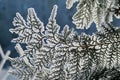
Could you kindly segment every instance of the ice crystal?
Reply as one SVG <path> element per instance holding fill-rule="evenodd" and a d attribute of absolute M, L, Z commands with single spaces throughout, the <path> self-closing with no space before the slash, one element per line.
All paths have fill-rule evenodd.
<path fill-rule="evenodd" d="M 11 70 L 11 69 L 8 70 L 7 68 L 6 70 L 3 69 L 4 68 L 4 66 L 8 59 L 9 60 L 9 55 L 12 53 L 9 50 L 6 53 L 3 52 L 3 50 L 0 44 L 0 56 L 1 56 L 2 60 L 0 61 L 0 76 L 1 76 L 1 80 L 7 80 L 8 77 L 9 75 L 8 71 Z M 6 75 L 3 75 L 3 72 L 5 71 Z M 3 75 L 3 76 L 2 75 Z"/>
<path fill-rule="evenodd" d="M 78 0 L 79 1 L 78 5 L 77 6 L 77 11 L 74 15 L 73 18 L 73 22 L 76 26 L 76 28 L 80 29 L 84 29 L 84 28 L 88 29 L 90 26 L 92 22 L 96 23 L 97 30 L 100 31 L 104 29 L 101 27 L 101 25 L 102 23 L 107 22 L 111 22 L 112 20 L 113 12 L 113 8 L 116 6 L 115 3 L 117 1 L 113 0 Z M 73 2 L 74 4 L 77 0 L 72 1 L 73 0 L 68 0 L 66 1 L 67 7 L 68 9 L 72 7 L 73 6 Z"/>
<path fill-rule="evenodd" d="M 20 57 L 14 58 L 10 58 L 11 63 L 13 67 L 13 71 L 10 73 L 15 76 L 21 80 L 101 80 L 99 79 L 106 80 L 118 80 L 120 79 L 119 75 L 120 75 L 119 67 L 120 63 L 120 45 L 120 29 L 115 27 L 111 24 L 109 23 L 108 18 L 109 17 L 107 14 L 104 16 L 100 16 L 107 11 L 108 14 L 109 12 L 108 8 L 112 8 L 111 6 L 112 0 L 81 0 L 78 6 L 78 10 L 76 14 L 73 17 L 75 23 L 77 24 L 81 23 L 81 16 L 83 21 L 82 24 L 83 25 L 88 27 L 93 20 L 96 21 L 97 27 L 101 27 L 104 31 L 103 32 L 105 33 L 98 32 L 92 35 L 88 35 L 84 33 L 80 34 L 80 35 L 72 29 L 67 25 L 65 25 L 62 31 L 60 31 L 60 27 L 57 23 L 56 20 L 57 10 L 58 6 L 56 4 L 53 8 L 47 25 L 45 27 L 43 24 L 39 19 L 33 8 L 29 8 L 28 11 L 27 21 L 24 20 L 20 14 L 21 13 L 17 13 L 15 18 L 14 19 L 13 23 L 15 27 L 14 29 L 10 29 L 11 32 L 14 33 L 18 34 L 18 37 L 12 40 L 12 42 L 17 43 L 15 48 L 20 55 Z M 70 0 L 67 0 L 68 6 L 68 8 L 71 8 L 74 2 L 78 1 L 77 0 L 70 2 Z M 22 50 L 21 44 L 26 44 L 26 50 Z M 107 18 L 104 20 L 106 20 L 104 24 L 101 22 L 101 18 Z M 95 11 L 99 11 L 96 13 L 94 13 L 94 18 L 96 19 L 93 19 L 93 13 Z M 87 20 L 87 22 L 84 21 Z M 100 7 L 97 6 L 102 6 Z M 95 18 L 97 17 L 98 19 Z M 112 73 L 117 73 L 115 74 Z"/>

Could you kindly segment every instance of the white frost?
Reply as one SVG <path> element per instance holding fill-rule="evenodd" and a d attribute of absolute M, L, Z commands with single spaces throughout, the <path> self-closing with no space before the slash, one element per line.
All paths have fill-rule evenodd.
<path fill-rule="evenodd" d="M 78 1 L 79 0 L 67 0 L 66 3 L 66 8 L 69 9 L 73 6 L 74 3 Z"/>

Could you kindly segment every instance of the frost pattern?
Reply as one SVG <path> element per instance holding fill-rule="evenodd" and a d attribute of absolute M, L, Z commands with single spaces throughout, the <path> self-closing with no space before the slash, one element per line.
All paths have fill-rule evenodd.
<path fill-rule="evenodd" d="M 115 79 L 119 80 L 120 76 L 119 78 L 120 70 L 119 72 L 120 58 L 120 29 L 112 26 L 110 23 L 105 23 L 100 26 L 104 29 L 104 33 L 99 32 L 95 34 L 91 35 L 86 35 L 88 34 L 83 33 L 80 35 L 72 29 L 67 25 L 65 25 L 62 31 L 60 31 L 60 27 L 56 22 L 57 9 L 57 5 L 55 5 L 52 11 L 47 25 L 45 27 L 43 24 L 38 18 L 33 8 L 29 8 L 28 11 L 27 21 L 26 22 L 18 12 L 15 17 L 13 23 L 16 27 L 14 29 L 10 29 L 11 33 L 15 33 L 19 36 L 11 41 L 17 43 L 15 47 L 17 51 L 20 55 L 20 57 L 14 58 L 10 58 L 11 63 L 13 67 L 13 71 L 11 71 L 11 74 L 21 80 L 100 80 L 98 79 L 105 80 L 111 80 Z M 27 50 L 23 50 L 21 46 L 22 43 L 28 45 L 26 46 Z M 116 74 L 112 73 L 115 72 Z"/>
<path fill-rule="evenodd" d="M 67 10 L 68 9 L 70 9 L 73 5 L 74 3 L 78 1 L 79 0 L 67 0 L 66 3 Z"/>
<path fill-rule="evenodd" d="M 116 2 L 118 1 L 112 0 L 79 0 L 79 4 L 77 6 L 77 11 L 74 15 L 73 18 L 73 22 L 76 26 L 77 29 L 84 29 L 84 28 L 88 29 L 93 21 L 94 22 L 95 22 L 98 32 L 99 31 L 103 30 L 103 27 L 102 29 L 101 24 L 107 21 L 107 23 L 111 22 L 112 21 L 112 17 L 114 13 L 113 11 L 115 10 L 114 7 L 116 6 L 115 3 Z M 65 2 L 67 3 L 66 7 L 69 9 L 72 7 L 74 2 L 76 2 L 76 0 L 72 1 L 68 0 Z"/>
<path fill-rule="evenodd" d="M 10 70 L 12 69 L 7 70 L 6 71 L 6 75 L 2 76 L 1 76 L 2 75 L 4 74 L 2 72 L 5 70 L 3 68 L 5 64 L 7 61 L 8 59 L 9 61 L 9 55 L 12 53 L 8 50 L 5 54 L 3 51 L 1 45 L 0 46 L 0 55 L 2 59 L 0 63 L 0 75 L 1 77 L 2 77 L 1 80 L 7 80 L 7 79 L 9 75 L 8 71 L 9 73 L 9 70 Z"/>

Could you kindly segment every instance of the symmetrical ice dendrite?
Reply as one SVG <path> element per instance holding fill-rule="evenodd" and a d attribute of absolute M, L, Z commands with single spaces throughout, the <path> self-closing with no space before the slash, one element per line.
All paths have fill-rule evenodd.
<path fill-rule="evenodd" d="M 81 0 L 78 6 L 78 10 L 73 17 L 74 22 L 78 25 L 82 25 L 80 23 L 85 26 L 90 25 L 93 20 L 99 28 L 101 26 L 103 30 L 104 28 L 104 33 L 99 32 L 95 34 L 91 35 L 88 35 L 84 33 L 80 34 L 80 35 L 72 29 L 67 25 L 64 26 L 63 30 L 60 30 L 60 26 L 57 24 L 56 20 L 57 10 L 58 6 L 56 4 L 53 8 L 47 25 L 45 27 L 43 24 L 38 18 L 36 13 L 33 8 L 29 8 L 28 11 L 27 21 L 26 22 L 18 12 L 15 17 L 13 23 L 15 27 L 14 29 L 10 29 L 11 32 L 14 33 L 18 34 L 18 37 L 12 40 L 13 42 L 17 43 L 15 47 L 17 51 L 20 55 L 20 57 L 14 58 L 10 58 L 11 63 L 13 67 L 13 71 L 11 71 L 11 74 L 22 80 L 92 80 L 96 79 L 96 76 L 98 76 L 97 79 L 102 79 L 104 80 L 104 77 L 110 76 L 108 80 L 114 76 L 110 74 L 111 73 L 113 73 L 109 71 L 115 69 L 113 68 L 118 68 L 120 64 L 120 45 L 119 47 L 120 41 L 120 33 L 119 28 L 116 28 L 112 26 L 109 22 L 102 23 L 101 15 L 108 15 L 105 11 L 109 10 L 107 9 L 110 4 L 107 1 L 109 0 Z M 71 2 L 70 4 L 69 0 L 68 0 L 69 6 L 68 4 L 68 8 L 71 8 L 74 2 L 78 1 L 76 0 Z M 23 50 L 21 46 L 19 45 L 23 44 L 21 43 L 26 44 L 26 50 Z M 103 72 L 103 76 L 99 75 L 101 72 Z M 106 3 L 102 4 L 100 4 L 104 2 Z M 94 11 L 96 12 L 98 13 L 94 13 Z M 115 70 L 119 72 L 117 69 Z M 109 72 L 109 74 L 105 74 Z M 90 10 L 93 9 L 94 7 L 94 10 Z M 104 16 L 102 17 L 105 18 Z"/>

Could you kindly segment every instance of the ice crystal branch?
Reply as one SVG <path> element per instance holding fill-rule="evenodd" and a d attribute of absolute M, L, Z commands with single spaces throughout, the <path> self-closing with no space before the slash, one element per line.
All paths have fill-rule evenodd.
<path fill-rule="evenodd" d="M 9 55 L 12 53 L 8 50 L 5 54 L 3 51 L 1 45 L 0 46 L 0 55 L 2 59 L 0 63 L 0 74 L 2 74 L 2 71 L 4 66 L 7 61 L 8 59 L 9 61 Z M 7 79 L 7 78 L 9 75 L 7 70 L 6 75 L 2 76 L 1 80 L 2 79 L 3 80 Z"/>
<path fill-rule="evenodd" d="M 67 0 L 66 2 L 67 6 L 66 4 L 67 9 L 70 9 L 73 5 L 75 2 L 80 1 L 78 0 Z"/>
<path fill-rule="evenodd" d="M 56 4 L 53 8 L 47 25 L 45 27 L 43 24 L 38 18 L 33 8 L 29 8 L 28 11 L 27 21 L 26 22 L 18 12 L 15 17 L 13 23 L 16 27 L 14 29 L 10 29 L 11 32 L 14 33 L 18 34 L 18 37 L 12 40 L 13 42 L 17 43 L 15 49 L 16 47 L 17 52 L 20 53 L 20 57 L 14 58 L 10 58 L 10 60 L 14 70 L 10 73 L 13 75 L 17 77 L 22 80 L 92 80 L 105 79 L 105 77 L 110 76 L 108 80 L 113 77 L 112 76 L 112 72 L 116 72 L 116 75 L 114 75 L 114 78 L 119 78 L 118 76 L 120 73 L 118 69 L 119 69 L 120 61 L 120 45 L 119 47 L 120 41 L 120 29 L 115 27 L 106 20 L 104 24 L 99 20 L 101 18 L 109 17 L 106 11 L 109 11 L 108 8 L 111 8 L 111 0 L 109 4 L 107 1 L 102 0 L 102 1 L 97 0 L 89 1 L 91 0 L 84 1 L 86 0 L 81 0 L 78 6 L 78 11 L 74 16 L 74 20 L 76 16 L 76 20 L 82 16 L 83 20 L 88 19 L 88 23 L 82 22 L 84 26 L 89 24 L 89 20 L 91 20 L 90 24 L 93 19 L 91 15 L 93 16 L 94 11 L 98 11 L 97 14 L 95 12 L 94 18 L 96 15 L 98 19 L 93 21 L 98 21 L 95 23 L 101 22 L 97 26 L 102 28 L 104 33 L 98 32 L 97 33 L 92 35 L 88 35 L 84 33 L 80 34 L 80 35 L 72 29 L 67 25 L 66 24 L 61 32 L 60 30 L 60 26 L 56 23 L 56 19 L 57 11 L 58 6 Z M 68 8 L 71 8 L 74 2 L 78 1 L 77 0 L 70 2 L 70 0 L 67 0 L 68 5 Z M 24 51 L 20 45 L 20 43 L 23 43 L 27 45 L 26 48 L 28 48 Z M 78 13 L 82 11 L 84 11 L 88 12 L 84 14 Z M 100 16 L 103 12 L 107 16 Z M 94 8 L 94 9 L 93 13 L 90 9 Z M 77 22 L 81 22 L 81 20 L 77 20 L 79 21 L 74 21 Z M 104 11 L 100 13 L 101 9 L 102 9 Z M 107 74 L 108 72 L 111 73 L 111 74 Z M 106 3 L 102 4 L 100 4 L 104 2 Z M 91 19 L 89 19 L 90 16 Z M 102 7 L 97 7 L 100 6 Z M 102 76 L 100 75 L 103 74 Z"/>
<path fill-rule="evenodd" d="M 76 28 L 80 29 L 84 29 L 84 28 L 88 29 L 93 21 L 96 25 L 98 31 L 104 30 L 103 29 L 101 26 L 102 23 L 106 22 L 110 22 L 112 21 L 112 17 L 114 14 L 114 10 L 115 12 L 118 16 L 118 8 L 115 10 L 116 9 L 114 8 L 119 6 L 117 4 L 116 6 L 117 0 L 78 0 L 79 3 L 78 3 L 77 7 L 77 11 L 72 18 L 73 18 L 73 22 L 76 26 Z M 73 6 L 73 2 L 74 4 L 77 0 L 71 1 L 73 0 L 67 0 L 66 3 L 68 9 L 72 7 Z M 107 17 L 107 21 L 106 19 Z"/>

